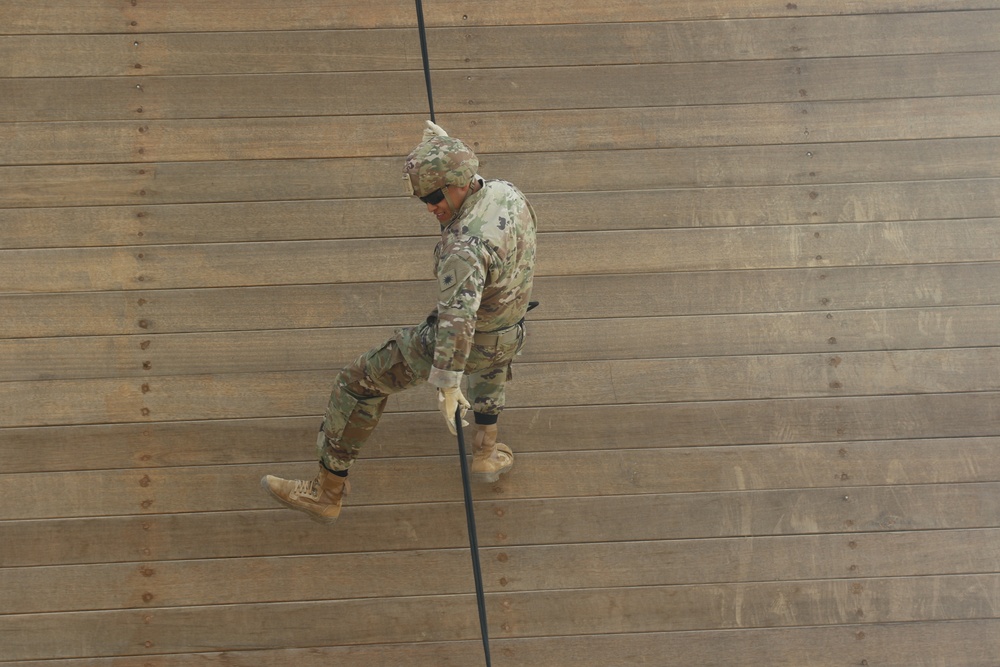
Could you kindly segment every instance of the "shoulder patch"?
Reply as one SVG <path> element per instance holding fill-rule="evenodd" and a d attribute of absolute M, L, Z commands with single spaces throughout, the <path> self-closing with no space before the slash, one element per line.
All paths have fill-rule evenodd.
<path fill-rule="evenodd" d="M 466 261 L 460 257 L 452 255 L 447 257 L 442 263 L 439 269 L 438 276 L 439 288 L 441 293 L 445 293 L 452 292 L 467 282 L 474 272 L 474 268 Z"/>

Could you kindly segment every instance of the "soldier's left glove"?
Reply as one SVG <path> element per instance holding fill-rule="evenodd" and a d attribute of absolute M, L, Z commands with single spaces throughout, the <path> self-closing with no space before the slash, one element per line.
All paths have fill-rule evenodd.
<path fill-rule="evenodd" d="M 455 419 L 457 409 L 461 406 L 462 426 L 470 425 L 464 419 L 466 413 L 471 406 L 459 387 L 450 387 L 448 388 L 439 388 L 438 393 L 438 406 L 452 435 L 457 435 Z"/>

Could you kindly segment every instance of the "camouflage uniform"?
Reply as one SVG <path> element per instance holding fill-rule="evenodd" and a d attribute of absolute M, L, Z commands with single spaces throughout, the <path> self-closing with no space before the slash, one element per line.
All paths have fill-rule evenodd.
<path fill-rule="evenodd" d="M 317 443 L 322 464 L 331 470 L 347 471 L 383 412 L 388 395 L 428 381 L 439 388 L 458 387 L 464 375 L 469 375 L 468 394 L 478 424 L 493 424 L 504 407 L 504 388 L 510 372 L 510 363 L 524 342 L 524 319 L 532 286 L 535 252 L 536 216 L 523 194 L 511 184 L 500 180 L 484 181 L 476 177 L 479 189 L 469 193 L 454 218 L 442 226 L 441 239 L 435 250 L 435 273 L 439 289 L 437 309 L 422 324 L 397 331 L 388 341 L 358 358 L 337 376 Z M 418 174 L 414 188 L 415 193 L 421 194 Z"/>

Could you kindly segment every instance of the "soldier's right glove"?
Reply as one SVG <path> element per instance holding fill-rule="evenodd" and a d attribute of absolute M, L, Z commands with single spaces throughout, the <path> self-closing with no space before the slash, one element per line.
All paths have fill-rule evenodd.
<path fill-rule="evenodd" d="M 456 419 L 456 412 L 461 405 L 462 426 L 470 425 L 463 419 L 471 405 L 461 391 L 460 387 L 450 387 L 448 388 L 439 388 L 438 393 L 438 406 L 452 435 L 457 435 L 456 427 L 455 423 Z"/>

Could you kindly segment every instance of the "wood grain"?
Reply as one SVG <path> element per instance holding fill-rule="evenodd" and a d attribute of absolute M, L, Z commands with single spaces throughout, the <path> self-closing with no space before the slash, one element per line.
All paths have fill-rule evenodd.
<path fill-rule="evenodd" d="M 1000 122 L 1000 95 L 852 102 L 808 102 L 730 106 L 699 106 L 567 111 L 545 111 L 465 114 L 448 125 L 455 136 L 475 136 L 478 151 L 499 153 L 606 149 L 608 136 L 614 136 L 617 150 L 687 147 L 875 141 L 991 136 Z M 21 122 L 0 124 L 0 163 L 8 165 L 275 159 L 385 156 L 388 152 L 405 156 L 412 147 L 414 123 L 411 116 L 318 117 L 203 120 L 124 121 L 51 123 Z M 360 143 L 356 138 L 381 132 L 392 138 L 379 145 Z M 493 129 L 490 137 L 479 136 L 481 126 Z M 317 143 L 316 136 L 331 138 Z M 900 116 L 912 120 L 900 124 Z"/>
<path fill-rule="evenodd" d="M 828 185 L 658 189 L 615 192 L 617 216 L 603 218 L 592 214 L 608 197 L 602 192 L 528 193 L 543 231 L 591 231 L 861 222 L 987 218 L 1000 216 L 1000 179 L 965 179 L 961 180 Z M 0 209 L 0 249 L 277 241 L 434 235 L 434 228 L 422 225 L 420 207 L 408 198 L 397 198 L 174 205 Z"/>
<path fill-rule="evenodd" d="M 478 488 L 476 496 L 507 499 L 548 498 L 756 490 L 844 488 L 847 493 L 857 487 L 896 484 L 944 484 L 1000 481 L 1000 466 L 992 455 L 1000 438 L 977 439 L 751 446 L 724 448 L 620 449 L 575 453 L 572 476 L 559 476 L 566 463 L 564 453 L 518 453 L 518 466 L 503 482 L 488 489 Z M 208 466 L 110 471 L 0 475 L 3 505 L 0 520 L 10 520 L 267 509 L 274 506 L 273 500 L 260 492 L 258 480 L 267 473 L 291 479 L 313 471 L 298 463 L 243 466 Z M 356 467 L 351 502 L 378 505 L 453 501 L 461 494 L 453 454 L 440 442 L 436 456 L 372 460 Z M 60 497 L 45 497 L 44 488 L 61 488 Z M 22 497 L 37 498 L 29 507 L 16 502 Z"/>
<path fill-rule="evenodd" d="M 932 667 L 985 667 L 1000 650 L 996 620 L 976 620 L 929 623 L 853 624 L 841 627 L 834 626 L 649 633 L 491 640 L 497 664 L 579 665 L 583 667 L 601 667 L 626 658 L 636 664 L 654 664 L 666 653 L 687 664 L 701 664 L 722 667 L 744 661 L 762 664 L 773 663 L 808 664 L 814 667 L 836 667 L 865 660 L 895 667 L 923 664 Z M 143 656 L 143 664 L 152 667 L 203 667 L 211 663 L 236 667 L 262 667 L 267 665 L 292 663 L 306 667 L 319 667 L 333 663 L 379 667 L 395 667 L 403 663 L 417 667 L 460 667 L 482 659 L 482 643 L 473 640 L 461 642 L 422 642 L 385 645 L 315 647 L 307 649 L 280 649 Z M 57 664 L 67 667 L 121 667 L 133 664 L 136 658 L 65 660 Z M 954 646 L 966 647 L 962 654 L 955 654 Z"/>
<path fill-rule="evenodd" d="M 776 59 L 795 55 L 804 58 L 921 53 L 988 51 L 997 49 L 995 34 L 1000 21 L 997 11 L 967 11 L 963 12 L 787 18 L 779 21 L 701 20 L 519 26 L 474 26 L 430 28 L 427 37 L 436 70 L 459 68 L 553 66 Z M 411 24 L 396 28 L 280 30 L 255 31 L 181 32 L 137 35 L 119 34 L 87 35 L 78 34 L 8 36 L 0 41 L 0 77 L 193 75 L 197 74 L 409 70 L 420 68 L 418 34 Z M 435 7 L 424 10 L 436 14 Z"/>
<path fill-rule="evenodd" d="M 614 589 L 590 592 L 504 594 L 490 601 L 492 633 L 499 637 L 565 635 L 570 624 L 587 634 L 597 633 L 601 626 L 619 631 L 629 626 L 644 632 L 656 627 L 673 631 L 814 625 L 908 622 L 920 614 L 921 597 L 936 589 L 949 604 L 939 605 L 938 620 L 978 620 L 1000 596 L 997 575 L 967 575 L 946 577 L 905 578 L 802 584 L 741 584 L 712 586 Z M 362 600 L 263 605 L 220 606 L 141 612 L 74 613 L 0 617 L 0 627 L 16 639 L 4 647 L 3 658 L 30 659 L 40 654 L 31 643 L 60 626 L 59 639 L 50 643 L 46 655 L 65 656 L 171 653 L 189 644 L 248 650 L 269 647 L 259 629 L 278 612 L 291 622 L 271 631 L 286 647 L 315 647 L 318 643 L 310 622 L 317 617 L 348 615 L 360 621 L 358 627 L 332 626 L 324 638 L 329 642 L 359 644 L 409 642 L 427 638 L 427 619 L 434 618 L 433 638 L 442 642 L 476 638 L 476 626 L 472 595 L 423 598 L 396 598 L 390 602 Z M 110 619 L 119 630 L 114 638 L 104 639 L 99 631 L 103 619 Z M 409 619 L 386 626 L 378 622 L 387 607 L 395 617 Z M 571 617 L 553 612 L 566 606 L 577 610 Z"/>
<path fill-rule="evenodd" d="M 765 444 L 828 443 L 905 438 L 959 438 L 995 436 L 1000 410 L 997 392 L 971 393 L 742 401 L 636 405 L 507 409 L 502 418 L 502 436 L 517 452 L 551 452 L 564 450 L 563 440 L 573 443 L 574 451 L 608 450 L 610 443 L 622 441 L 631 449 Z M 292 462 L 311 463 L 315 456 L 315 436 L 320 416 L 298 418 L 236 419 L 210 421 L 4 429 L 0 435 L 9 446 L 0 449 L 2 469 L 10 473 Z M 441 420 L 435 412 L 386 414 L 362 454 L 361 460 L 401 457 L 441 455 L 444 451 Z M 63 446 L 64 441 L 78 444 L 73 450 Z"/>
<path fill-rule="evenodd" d="M 578 151 L 516 155 L 480 155 L 481 173 L 488 178 L 502 177 L 516 183 L 531 183 L 533 192 L 644 190 L 680 187 L 750 187 L 766 185 L 826 185 L 881 181 L 904 181 L 996 178 L 1000 173 L 995 156 L 1000 147 L 1000 138 L 979 138 L 823 144 L 656 149 L 637 151 Z M 182 163 L 0 167 L 0 205 L 11 208 L 106 205 L 141 206 L 176 203 L 210 203 L 370 197 L 396 197 L 400 194 L 399 157 L 391 158 L 226 161 Z"/>
<path fill-rule="evenodd" d="M 844 310 L 991 305 L 1000 304 L 1000 262 L 967 264 L 657 273 L 658 274 L 543 277 L 536 280 L 533 295 L 543 301 L 546 320 L 753 313 L 816 312 L 831 314 Z M 138 290 L 126 292 L 0 295 L 0 307 L 12 317 L 0 320 L 0 338 L 174 333 L 358 326 L 409 326 L 422 322 L 435 303 L 434 281 L 182 290 Z M 838 334 L 835 317 L 830 317 L 827 339 Z"/>
<path fill-rule="evenodd" d="M 997 342 L 992 326 L 1000 317 L 1000 306 L 841 311 L 832 317 L 820 312 L 656 317 L 575 320 L 532 320 L 518 362 L 572 361 L 848 351 L 949 348 L 984 346 Z M 353 327 L 135 336 L 89 336 L 0 340 L 0 381 L 16 381 L 260 372 L 327 369 L 334 373 L 365 351 L 394 336 L 395 327 Z"/>
<path fill-rule="evenodd" d="M 951 484 L 626 495 L 598 497 L 481 500 L 476 503 L 479 543 L 484 548 L 582 543 L 829 534 L 860 534 L 909 531 L 998 528 L 998 482 Z M 5 522 L 5 541 L 0 547 L 0 562 L 7 567 L 267 556 L 462 548 L 468 546 L 459 475 L 452 479 L 455 496 L 451 502 L 397 505 L 370 505 L 355 497 L 345 504 L 334 539 L 303 515 L 282 509 L 46 519 Z"/>
<path fill-rule="evenodd" d="M 355 0 L 341 3 L 334 9 L 317 0 L 294 0 L 277 9 L 265 0 L 249 0 L 239 14 L 191 0 L 180 0 L 166 8 L 155 4 L 115 7 L 109 6 L 98 0 L 72 0 L 57 9 L 38 5 L 27 0 L 6 0 L 4 7 L 10 19 L 3 32 L 11 34 L 60 33 L 120 33 L 212 31 L 343 29 L 398 27 L 414 28 L 415 22 L 413 7 L 398 1 L 386 3 L 377 17 L 372 16 L 370 4 Z M 917 12 L 942 12 L 941 3 L 930 0 L 885 0 L 875 7 L 859 0 L 843 0 L 758 6 L 735 0 L 720 0 L 704 7 L 677 0 L 653 3 L 631 0 L 610 5 L 596 0 L 583 0 L 572 5 L 542 8 L 525 5 L 514 0 L 504 0 L 470 11 L 468 5 L 454 0 L 442 0 L 424 10 L 428 26 L 585 24 L 600 23 L 815 16 L 838 16 L 855 14 Z M 996 9 L 993 0 L 963 0 L 960 9 Z"/>
<path fill-rule="evenodd" d="M 756 538 L 751 549 L 739 538 L 579 544 L 485 549 L 482 555 L 485 590 L 491 593 L 614 587 L 774 581 L 787 581 L 980 573 L 996 569 L 1000 530 L 980 529 Z M 279 602 L 313 599 L 322 594 L 314 585 L 332 571 L 353 573 L 338 585 L 337 599 L 346 599 L 465 593 L 469 583 L 455 574 L 468 567 L 466 549 L 459 549 L 274 557 L 8 568 L 0 570 L 5 613 L 10 614 Z M 896 554 L 892 560 L 881 557 L 885 550 Z"/>
<path fill-rule="evenodd" d="M 985 219 L 883 223 L 848 223 L 825 225 L 656 230 L 541 234 L 538 238 L 537 276 L 559 276 L 702 271 L 719 271 L 910 264 L 917 255 L 924 264 L 1000 261 L 1000 243 L 995 232 L 1000 218 Z M 427 238 L 382 239 L 376 245 L 367 240 L 353 240 L 117 247 L 109 248 L 17 250 L 0 251 L 0 279 L 7 293 L 126 290 L 140 288 L 171 289 L 314 284 L 403 282 L 433 279 L 433 239 Z"/>
<path fill-rule="evenodd" d="M 443 114 L 582 109 L 881 99 L 1000 94 L 1000 85 L 979 73 L 996 66 L 996 52 L 717 62 L 443 70 L 434 79 L 435 108 Z M 0 79 L 0 122 L 129 120 L 138 123 L 165 119 L 262 118 L 386 114 L 423 114 L 426 105 L 423 78 L 419 70 L 404 71 L 170 76 L 116 77 L 49 77 Z M 474 142 L 498 134 L 480 125 L 475 135 L 455 133 Z M 357 136 L 383 144 L 388 133 Z M 450 127 L 450 116 L 442 116 L 442 125 Z M 73 99 L 71 108 L 61 101 Z"/>
<path fill-rule="evenodd" d="M 517 465 L 502 481 L 474 488 L 495 661 L 500 665 L 705 665 L 996 667 L 999 658 L 1000 340 L 1000 162 L 997 0 L 710 2 L 655 0 L 463 3 L 441 0 L 426 6 L 437 120 L 480 154 L 483 174 L 521 184 L 540 213 L 539 261 L 528 347 L 515 365 L 500 436 L 517 451 Z M 315 433 L 337 368 L 399 327 L 422 321 L 437 300 L 430 259 L 438 228 L 398 183 L 402 157 L 416 144 L 427 105 L 412 3 L 240 2 L 66 0 L 56 5 L 0 0 L 0 582 L 0 665 L 79 667 L 261 667 L 274 664 L 457 667 L 481 659 L 455 450 L 427 387 L 397 396 L 355 467 L 343 515 L 332 530 L 278 506 L 258 488 L 261 474 L 310 477 L 315 472 Z"/>
<path fill-rule="evenodd" d="M 901 350 L 823 354 L 795 354 L 519 364 L 517 392 L 507 397 L 508 407 L 545 407 L 645 403 L 966 392 L 1000 390 L 999 347 L 931 350 Z M 296 416 L 316 415 L 325 408 L 332 380 L 330 371 L 283 372 L 216 375 L 171 376 L 152 378 L 64 380 L 0 383 L 0 399 L 10 410 L 9 427 Z M 425 386 L 389 396 L 387 411 L 423 411 L 435 405 L 431 386 Z"/>

